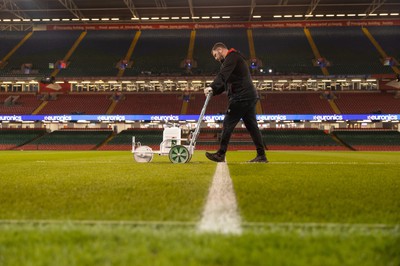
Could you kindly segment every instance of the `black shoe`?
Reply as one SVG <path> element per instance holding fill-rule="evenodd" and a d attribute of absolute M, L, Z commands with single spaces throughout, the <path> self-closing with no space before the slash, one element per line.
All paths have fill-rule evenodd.
<path fill-rule="evenodd" d="M 218 153 L 212 153 L 206 152 L 205 154 L 208 159 L 215 162 L 225 162 L 225 155 L 222 155 Z"/>
<path fill-rule="evenodd" d="M 259 155 L 253 159 L 247 162 L 254 163 L 268 163 L 268 161 L 265 155 Z"/>

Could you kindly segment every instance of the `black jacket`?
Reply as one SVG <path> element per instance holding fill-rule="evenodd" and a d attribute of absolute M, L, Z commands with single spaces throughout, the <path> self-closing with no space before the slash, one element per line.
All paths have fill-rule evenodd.
<path fill-rule="evenodd" d="M 218 95 L 226 91 L 229 98 L 229 103 L 235 103 L 233 102 L 243 101 L 254 100 L 258 98 L 257 92 L 252 82 L 250 74 L 249 68 L 243 56 L 237 51 L 233 49 L 230 49 L 221 66 L 220 70 L 218 74 L 214 80 L 210 85 L 213 90 L 213 95 Z"/>

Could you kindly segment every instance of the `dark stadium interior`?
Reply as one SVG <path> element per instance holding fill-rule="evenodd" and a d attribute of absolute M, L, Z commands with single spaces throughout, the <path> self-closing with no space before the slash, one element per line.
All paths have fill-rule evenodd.
<path fill-rule="evenodd" d="M 164 0 L 152 1 L 138 0 L 104 1 L 76 0 L 72 1 L 26 0 L 5 1 L 0 12 L 0 115 L 122 115 L 127 114 L 160 115 L 195 115 L 199 113 L 205 100 L 202 88 L 210 83 L 220 66 L 209 53 L 213 43 L 221 41 L 241 52 L 247 60 L 260 96 L 257 113 L 270 115 L 297 114 L 341 115 L 346 114 L 399 114 L 400 108 L 399 78 L 400 72 L 398 68 L 400 35 L 399 18 L 400 4 L 397 0 L 378 1 L 364 0 L 316 1 L 304 0 L 248 1 Z M 72 121 L 60 123 L 56 126 L 42 121 L 29 121 L 25 124 L 2 122 L 0 149 L 69 149 L 130 150 L 132 135 L 155 148 L 161 142 L 162 125 L 148 121 L 120 123 L 92 123 L 86 126 Z M 267 149 L 384 150 L 400 150 L 398 127 L 398 121 L 349 121 L 326 123 L 306 121 L 259 121 Z M 199 140 L 199 147 L 206 149 L 217 148 L 221 123 L 216 122 L 211 126 L 206 124 Z M 251 140 L 242 125 L 236 129 L 232 138 L 235 149 L 251 148 Z M 206 115 L 222 115 L 226 112 L 227 98 L 223 95 L 211 99 Z M 362 142 L 354 140 L 358 131 Z"/>

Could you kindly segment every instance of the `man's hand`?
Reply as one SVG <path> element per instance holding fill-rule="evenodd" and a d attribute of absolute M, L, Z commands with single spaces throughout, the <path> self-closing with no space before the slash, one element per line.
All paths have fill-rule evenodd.
<path fill-rule="evenodd" d="M 207 87 L 204 89 L 204 93 L 206 96 L 211 93 L 212 94 L 213 93 L 213 89 L 211 87 Z"/>

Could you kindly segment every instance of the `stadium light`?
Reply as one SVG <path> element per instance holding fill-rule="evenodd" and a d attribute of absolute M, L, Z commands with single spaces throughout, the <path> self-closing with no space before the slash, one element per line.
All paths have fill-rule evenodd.
<path fill-rule="evenodd" d="M 313 15 L 311 14 L 307 14 L 304 16 L 308 18 L 309 17 L 313 17 Z"/>
<path fill-rule="evenodd" d="M 336 15 L 332 14 L 327 14 L 326 17 L 334 17 Z"/>
<path fill-rule="evenodd" d="M 50 21 L 50 19 L 42 19 L 42 21 L 46 22 Z"/>
<path fill-rule="evenodd" d="M 169 20 L 171 18 L 167 17 L 161 17 L 162 20 Z"/>
<path fill-rule="evenodd" d="M 73 18 L 72 21 L 79 21 L 81 19 L 77 18 Z"/>
<path fill-rule="evenodd" d="M 87 18 L 82 18 L 81 21 L 89 21 L 91 19 Z"/>
<path fill-rule="evenodd" d="M 182 17 L 181 19 L 187 20 L 191 18 L 189 17 Z"/>
<path fill-rule="evenodd" d="M 151 20 L 159 20 L 161 18 L 157 17 L 151 17 Z"/>
<path fill-rule="evenodd" d="M 285 18 L 292 18 L 294 16 L 292 15 L 284 15 Z"/>
<path fill-rule="evenodd" d="M 177 17 L 171 17 L 172 20 L 179 20 L 181 18 Z"/>
<path fill-rule="evenodd" d="M 379 14 L 374 13 L 370 13 L 369 16 L 377 16 Z"/>
<path fill-rule="evenodd" d="M 139 20 L 139 18 L 137 17 L 132 17 L 131 20 Z"/>
<path fill-rule="evenodd" d="M 22 20 L 20 19 L 13 19 L 13 22 L 20 22 Z"/>
<path fill-rule="evenodd" d="M 282 15 L 275 15 L 272 17 L 277 18 L 282 18 Z"/>
<path fill-rule="evenodd" d="M 400 14 L 398 13 L 390 13 L 391 16 L 398 16 Z"/>
<path fill-rule="evenodd" d="M 294 15 L 294 17 L 299 18 L 303 17 L 303 15 Z"/>
<path fill-rule="evenodd" d="M 223 19 L 229 19 L 231 17 L 229 16 L 222 16 Z"/>
<path fill-rule="evenodd" d="M 261 18 L 261 15 L 254 15 L 253 18 L 257 18 L 255 19 Z"/>
<path fill-rule="evenodd" d="M 210 19 L 210 17 L 208 16 L 204 16 L 200 18 L 204 19 Z"/>
<path fill-rule="evenodd" d="M 109 21 L 111 19 L 107 18 L 101 18 L 101 21 Z"/>
<path fill-rule="evenodd" d="M 359 15 L 357 16 L 364 17 L 368 14 L 362 13 L 361 14 L 357 14 Z"/>
<path fill-rule="evenodd" d="M 141 20 L 149 20 L 149 18 L 147 17 L 142 17 Z"/>
<path fill-rule="evenodd" d="M 119 21 L 119 18 L 111 18 L 112 21 Z"/>
<path fill-rule="evenodd" d="M 220 19 L 220 16 L 212 16 L 212 19 Z"/>
<path fill-rule="evenodd" d="M 193 16 L 192 19 L 199 19 L 201 17 L 195 16 Z"/>
<path fill-rule="evenodd" d="M 65 19 L 62 19 L 62 21 L 69 21 L 71 20 L 67 18 L 63 18 Z"/>
<path fill-rule="evenodd" d="M 355 17 L 357 15 L 355 14 L 347 14 L 348 17 Z"/>
<path fill-rule="evenodd" d="M 344 14 L 338 14 L 335 16 L 340 17 L 344 17 L 346 15 Z"/>
<path fill-rule="evenodd" d="M 388 16 L 390 14 L 386 13 L 381 13 L 378 15 L 383 16 Z"/>
<path fill-rule="evenodd" d="M 23 19 L 24 22 L 30 22 L 32 20 L 30 19 Z"/>
<path fill-rule="evenodd" d="M 101 19 L 97 18 L 93 18 L 90 20 L 95 21 L 99 21 Z"/>
<path fill-rule="evenodd" d="M 60 21 L 60 19 L 56 18 L 54 18 L 50 20 L 54 21 Z"/>
<path fill-rule="evenodd" d="M 324 17 L 324 15 L 322 14 L 319 14 L 315 15 L 315 17 Z"/>

